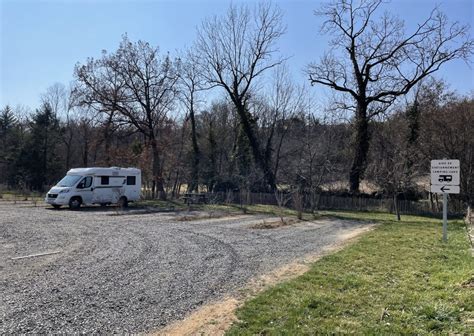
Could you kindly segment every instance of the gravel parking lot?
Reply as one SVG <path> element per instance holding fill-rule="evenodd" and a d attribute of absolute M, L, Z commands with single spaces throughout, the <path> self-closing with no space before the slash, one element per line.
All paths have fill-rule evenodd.
<path fill-rule="evenodd" d="M 97 208 L 74 211 L 7 204 L 0 204 L 0 334 L 35 333 L 133 333 L 154 330 L 184 316 L 195 308 L 240 288 L 251 278 L 309 254 L 315 253 L 340 240 L 342 236 L 367 224 L 358 222 L 327 220 L 272 229 L 251 229 L 251 225 L 262 221 L 263 216 L 247 216 L 183 222 L 178 220 L 178 215 L 170 213 L 130 215 L 116 215 L 116 211 Z M 46 253 L 52 254 L 31 256 Z"/>

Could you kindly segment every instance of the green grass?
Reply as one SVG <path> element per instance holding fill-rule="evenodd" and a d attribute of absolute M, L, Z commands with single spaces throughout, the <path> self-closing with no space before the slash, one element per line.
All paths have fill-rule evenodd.
<path fill-rule="evenodd" d="M 474 265 L 464 224 L 460 221 L 449 221 L 448 244 L 441 242 L 441 224 L 439 220 L 413 216 L 402 216 L 402 222 L 396 222 L 393 215 L 378 213 L 331 212 L 327 211 L 320 214 L 345 219 L 372 220 L 382 224 L 352 245 L 339 252 L 325 257 L 314 264 L 309 272 L 296 279 L 279 285 L 264 292 L 248 302 L 236 313 L 240 321 L 228 331 L 228 335 L 261 335 L 340 334 L 352 333 L 368 335 L 474 333 L 473 319 L 474 315 L 474 290 L 460 285 L 473 275 Z"/>

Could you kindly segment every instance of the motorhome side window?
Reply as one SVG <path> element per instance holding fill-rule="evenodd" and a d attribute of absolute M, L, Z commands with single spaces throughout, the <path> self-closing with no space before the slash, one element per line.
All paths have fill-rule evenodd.
<path fill-rule="evenodd" d="M 90 176 L 86 176 L 88 177 L 83 178 L 81 182 L 79 183 L 77 187 L 80 188 L 87 188 L 91 187 L 92 183 L 92 177 Z"/>
<path fill-rule="evenodd" d="M 101 184 L 104 185 L 109 185 L 109 176 L 101 176 Z"/>
<path fill-rule="evenodd" d="M 127 176 L 127 185 L 136 185 L 136 176 Z"/>

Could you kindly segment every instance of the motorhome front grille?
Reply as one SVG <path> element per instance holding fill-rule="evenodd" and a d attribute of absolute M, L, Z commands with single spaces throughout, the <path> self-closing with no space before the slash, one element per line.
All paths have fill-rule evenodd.
<path fill-rule="evenodd" d="M 49 198 L 57 198 L 58 194 L 50 194 L 49 192 L 48 197 Z"/>

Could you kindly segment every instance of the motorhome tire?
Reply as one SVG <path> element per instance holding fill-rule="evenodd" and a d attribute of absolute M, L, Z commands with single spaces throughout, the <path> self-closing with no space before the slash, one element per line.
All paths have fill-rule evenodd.
<path fill-rule="evenodd" d="M 79 197 L 73 197 L 69 202 L 69 208 L 73 210 L 79 209 L 81 205 L 82 201 L 83 200 Z"/>
<path fill-rule="evenodd" d="M 118 205 L 122 208 L 124 208 L 128 207 L 128 201 L 126 197 L 124 196 L 120 197 L 120 198 L 118 202 Z"/>

